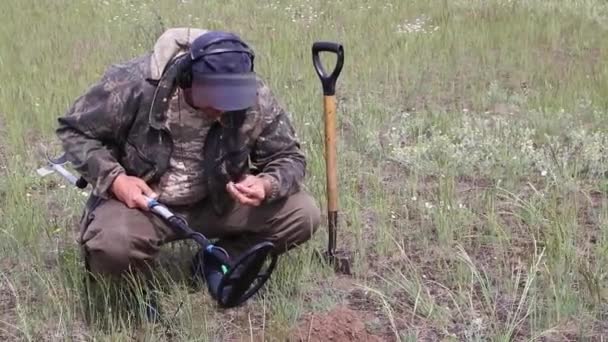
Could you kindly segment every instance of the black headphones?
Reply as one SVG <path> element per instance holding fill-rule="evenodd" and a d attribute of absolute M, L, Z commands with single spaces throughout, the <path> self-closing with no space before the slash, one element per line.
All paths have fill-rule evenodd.
<path fill-rule="evenodd" d="M 254 72 L 254 63 L 255 55 L 253 51 L 249 46 L 236 36 L 228 33 L 214 39 L 207 43 L 197 51 L 197 56 L 194 58 L 194 51 L 190 51 L 175 62 L 177 70 L 176 83 L 180 88 L 190 88 L 192 81 L 192 70 L 191 70 L 193 63 L 207 56 L 232 52 L 241 52 L 246 54 L 249 56 L 251 63 L 251 67 L 250 71 Z M 241 47 L 231 48 L 221 48 L 209 49 L 210 46 L 223 42 L 229 42 L 227 41 L 238 43 Z M 190 45 L 188 49 L 192 49 Z"/>

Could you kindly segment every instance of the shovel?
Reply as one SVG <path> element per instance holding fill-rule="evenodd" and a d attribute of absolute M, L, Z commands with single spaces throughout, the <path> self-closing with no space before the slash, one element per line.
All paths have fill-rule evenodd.
<path fill-rule="evenodd" d="M 342 45 L 338 43 L 323 41 L 319 41 L 312 44 L 312 52 L 313 64 L 322 84 L 323 96 L 325 140 L 326 184 L 327 205 L 328 215 L 328 243 L 327 250 L 323 256 L 324 259 L 334 266 L 335 271 L 342 273 L 350 274 L 351 270 L 351 257 L 348 252 L 336 250 L 338 218 L 338 194 L 336 132 L 336 95 L 335 97 L 336 82 L 343 66 L 344 58 L 344 50 Z M 337 61 L 333 71 L 329 74 L 327 74 L 321 62 L 320 56 L 320 52 L 329 52 L 337 54 Z"/>

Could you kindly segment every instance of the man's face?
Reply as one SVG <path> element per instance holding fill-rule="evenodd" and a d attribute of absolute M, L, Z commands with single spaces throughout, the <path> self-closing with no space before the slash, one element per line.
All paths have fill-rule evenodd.
<path fill-rule="evenodd" d="M 201 113 L 205 118 L 213 120 L 218 119 L 223 113 L 224 112 L 220 110 L 212 107 L 199 107 L 195 105 L 195 101 L 193 101 L 192 94 L 192 90 L 193 89 L 189 88 L 184 90 L 184 93 L 186 101 L 189 105 L 201 112 Z"/>
<path fill-rule="evenodd" d="M 219 118 L 223 113 L 223 111 L 210 107 L 206 107 L 202 108 L 195 108 L 199 110 L 200 110 L 205 118 L 214 120 Z"/>

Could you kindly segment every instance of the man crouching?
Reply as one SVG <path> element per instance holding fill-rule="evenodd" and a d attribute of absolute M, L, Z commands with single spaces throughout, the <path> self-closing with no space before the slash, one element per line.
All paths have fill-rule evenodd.
<path fill-rule="evenodd" d="M 121 276 L 127 271 L 148 272 L 162 246 L 176 238 L 172 230 L 148 210 L 145 196 L 152 197 L 186 218 L 191 226 L 210 238 L 219 238 L 217 245 L 225 249 L 233 258 L 261 241 L 273 241 L 279 255 L 309 240 L 320 223 L 320 211 L 314 199 L 301 188 L 306 163 L 289 116 L 260 77 L 254 72 L 254 52 L 236 35 L 228 32 L 181 28 L 167 30 L 158 40 L 152 52 L 109 68 L 99 82 L 90 87 L 59 120 L 57 132 L 69 161 L 93 189 L 81 221 L 79 240 L 83 248 L 87 267 L 94 275 Z"/>

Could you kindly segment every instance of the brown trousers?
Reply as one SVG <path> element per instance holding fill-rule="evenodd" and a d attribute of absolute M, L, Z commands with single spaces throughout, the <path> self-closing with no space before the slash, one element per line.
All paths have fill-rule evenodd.
<path fill-rule="evenodd" d="M 210 239 L 219 238 L 217 245 L 225 248 L 230 255 L 234 257 L 260 241 L 272 241 L 281 254 L 309 240 L 317 229 L 320 222 L 320 210 L 310 194 L 301 191 L 285 199 L 256 207 L 237 205 L 223 217 L 217 217 L 210 205 L 204 204 L 187 208 L 170 208 L 176 213 L 185 217 L 192 229 L 200 232 Z M 84 248 L 87 265 L 92 273 L 106 275 L 120 275 L 129 270 L 138 271 L 151 266 L 163 245 L 176 239 L 170 227 L 152 213 L 129 208 L 117 200 L 109 200 L 97 207 L 92 213 L 92 221 L 81 233 L 81 243 Z"/>

